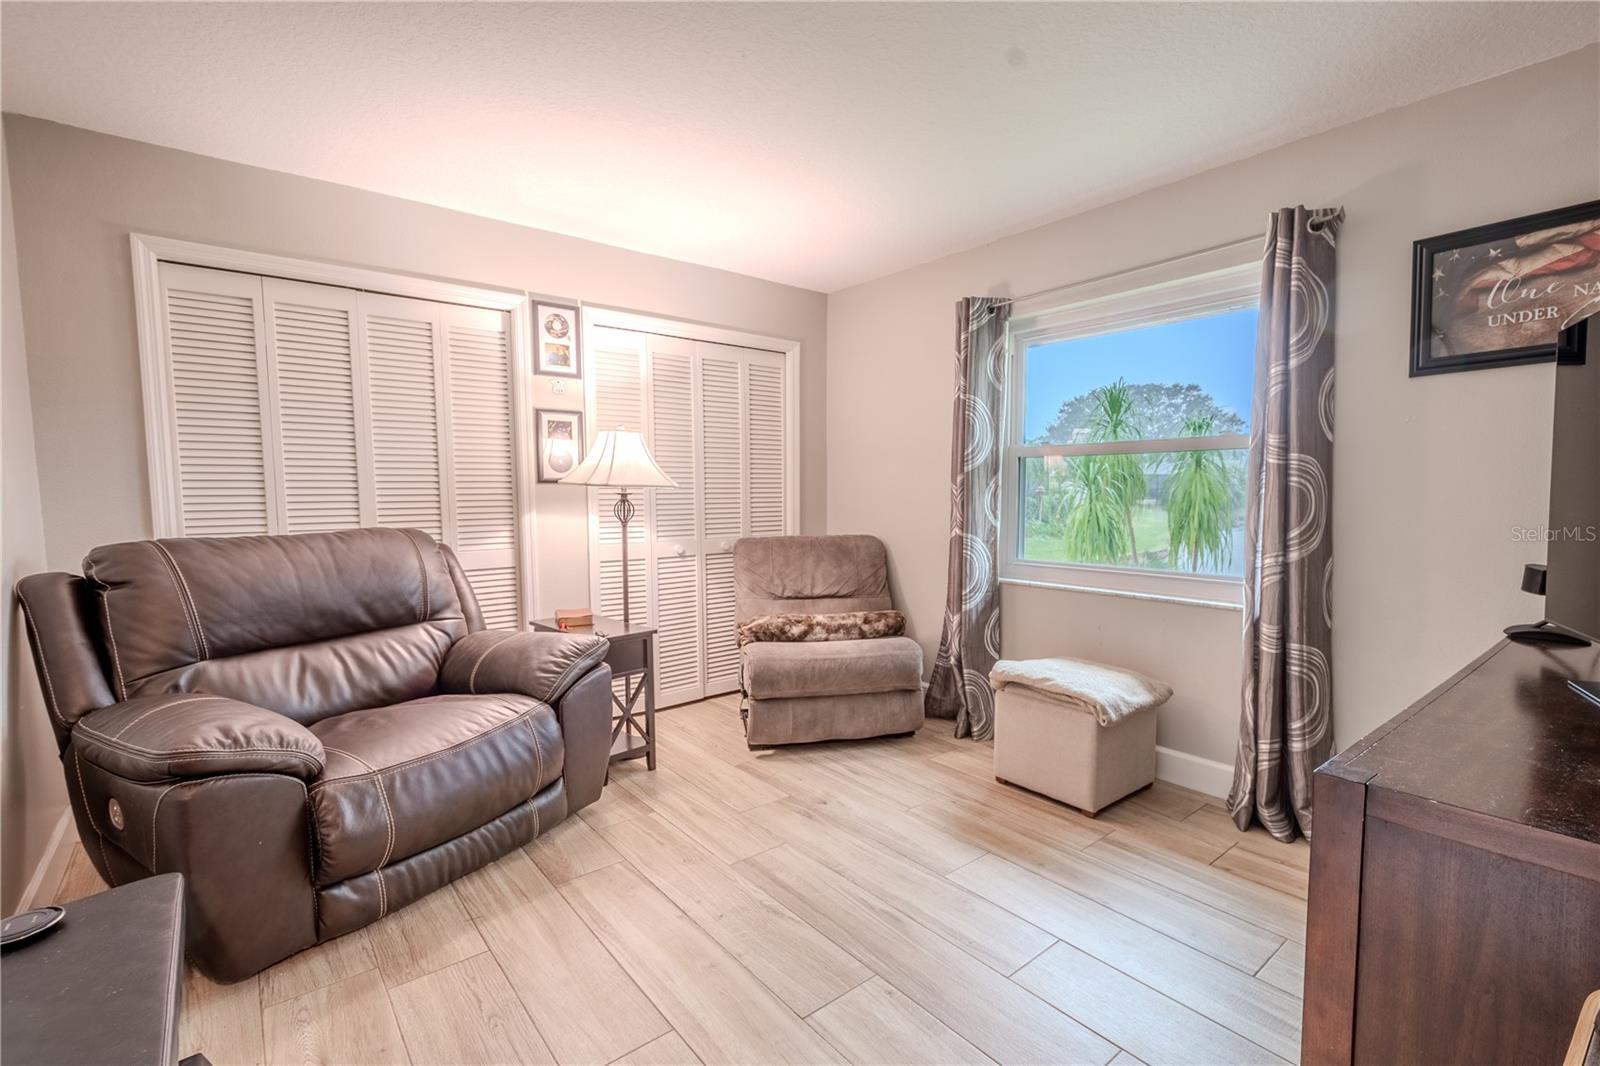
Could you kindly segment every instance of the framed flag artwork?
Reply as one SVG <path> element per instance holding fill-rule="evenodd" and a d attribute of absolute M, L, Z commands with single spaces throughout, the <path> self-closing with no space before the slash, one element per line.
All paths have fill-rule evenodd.
<path fill-rule="evenodd" d="M 1600 309 L 1600 200 L 1415 241 L 1413 261 L 1413 296 L 1410 377 L 1553 360 L 1564 354 L 1563 339 L 1582 348 L 1583 338 L 1573 327 Z"/>

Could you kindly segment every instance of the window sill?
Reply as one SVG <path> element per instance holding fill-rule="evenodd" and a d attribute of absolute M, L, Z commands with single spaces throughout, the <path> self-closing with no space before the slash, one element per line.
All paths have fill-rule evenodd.
<path fill-rule="evenodd" d="M 1118 589 L 1095 586 L 1074 584 L 1063 581 L 1053 581 L 1008 577 L 1003 577 L 998 581 L 1002 585 L 1081 593 L 1238 612 L 1244 611 L 1242 603 L 1164 593 Z"/>

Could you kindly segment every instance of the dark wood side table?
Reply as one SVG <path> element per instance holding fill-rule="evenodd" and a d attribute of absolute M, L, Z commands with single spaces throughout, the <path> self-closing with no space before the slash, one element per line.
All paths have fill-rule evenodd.
<path fill-rule="evenodd" d="M 604 636 L 611 642 L 605 661 L 615 677 L 623 680 L 623 692 L 620 696 L 613 690 L 612 699 L 617 713 L 613 718 L 611 759 L 612 763 L 644 757 L 648 770 L 656 769 L 655 701 L 652 680 L 652 666 L 656 628 L 644 625 L 626 625 L 620 620 L 596 614 L 593 627 L 571 629 L 566 632 Z M 553 618 L 534 620 L 531 624 L 536 631 L 563 632 Z M 641 714 L 638 705 L 642 696 L 644 706 Z"/>
<path fill-rule="evenodd" d="M 34 940 L 7 950 L 0 965 L 3 1011 L 0 1045 L 5 1062 L 40 1064 L 124 1063 L 169 1066 L 176 1062 L 184 960 L 184 889 L 181 875 L 165 874 L 133 882 L 65 905 L 65 916 L 57 927 Z M 205 1064 L 204 1056 L 192 1056 L 184 1063 Z"/>

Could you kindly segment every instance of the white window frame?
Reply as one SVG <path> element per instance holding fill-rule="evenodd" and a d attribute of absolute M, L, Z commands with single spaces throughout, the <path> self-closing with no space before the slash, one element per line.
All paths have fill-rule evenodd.
<path fill-rule="evenodd" d="M 1030 561 L 1021 557 L 1023 531 L 1019 509 L 1021 462 L 1029 457 L 1249 448 L 1248 434 L 1222 434 L 1211 437 L 1129 441 L 1106 444 L 1026 445 L 1022 441 L 1026 379 L 1026 355 L 1029 345 L 1124 331 L 1255 306 L 1260 299 L 1260 240 L 1252 239 L 1159 265 L 1087 283 L 1055 294 L 1050 307 L 1015 311 L 1008 328 L 1008 362 L 1000 533 L 1001 583 L 1160 599 L 1228 608 L 1242 607 L 1243 587 L 1241 579 L 1103 565 Z"/>
<path fill-rule="evenodd" d="M 535 302 L 577 304 L 576 300 L 529 292 L 455 283 L 420 276 L 130 232 L 129 236 L 144 408 L 152 526 L 156 538 L 181 536 L 181 504 L 174 474 L 176 467 L 176 431 L 165 385 L 170 378 L 169 356 L 164 341 L 166 326 L 159 277 L 160 262 L 169 262 L 508 312 L 512 375 L 513 445 L 516 471 L 517 545 L 522 613 L 535 618 L 537 518 L 532 502 L 537 460 L 532 419 L 533 373 L 530 306 Z"/>

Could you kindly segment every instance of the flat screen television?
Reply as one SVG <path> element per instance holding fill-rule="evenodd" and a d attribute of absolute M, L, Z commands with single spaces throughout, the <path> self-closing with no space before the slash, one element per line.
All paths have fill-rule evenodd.
<path fill-rule="evenodd" d="M 1549 620 L 1594 640 L 1600 640 L 1600 321 L 1592 322 L 1574 356 L 1561 358 L 1557 367 L 1552 457 L 1551 498 L 1547 552 L 1546 615 Z"/>
<path fill-rule="evenodd" d="M 1545 621 L 1532 626 L 1514 626 L 1506 632 L 1515 639 L 1581 644 L 1600 641 L 1600 315 L 1563 333 L 1555 378 L 1549 520 L 1544 536 L 1548 556 L 1542 574 L 1533 566 L 1523 587 L 1545 594 Z M 1573 682 L 1573 688 L 1600 703 L 1600 677 Z"/>

